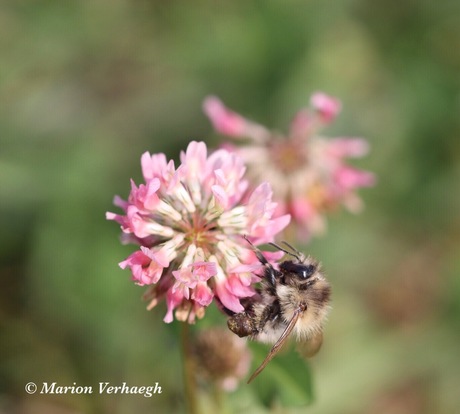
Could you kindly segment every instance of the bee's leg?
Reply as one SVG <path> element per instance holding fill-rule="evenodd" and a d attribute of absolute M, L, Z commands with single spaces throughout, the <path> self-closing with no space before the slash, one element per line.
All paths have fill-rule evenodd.
<path fill-rule="evenodd" d="M 265 268 L 264 273 L 264 277 L 267 281 L 270 287 L 273 291 L 273 293 L 275 292 L 276 284 L 277 273 L 278 273 L 274 267 L 270 264 L 262 254 L 260 251 L 255 251 L 256 255 L 259 260 L 264 266 Z"/>
<path fill-rule="evenodd" d="M 270 305 L 265 307 L 261 315 L 257 329 L 260 333 L 262 331 L 267 323 L 268 322 L 274 322 L 278 319 L 281 312 L 280 304 L 278 300 L 276 300 Z"/>
<path fill-rule="evenodd" d="M 259 249 L 251 243 L 249 239 L 245 236 L 244 237 L 246 240 L 251 246 L 256 256 L 260 262 L 260 263 L 264 265 L 265 269 L 264 275 L 270 285 L 270 287 L 275 288 L 276 286 L 276 276 L 277 272 L 276 271 L 273 267 L 268 261 Z"/>
<path fill-rule="evenodd" d="M 234 315 L 227 320 L 227 324 L 229 329 L 234 333 L 240 337 L 245 337 L 250 336 L 257 335 L 258 331 L 255 325 L 254 318 L 250 316 L 245 312 L 243 312 Z"/>
<path fill-rule="evenodd" d="M 277 272 L 273 267 L 271 264 L 267 263 L 265 266 L 265 269 L 264 276 L 272 289 L 272 294 L 274 294 L 276 286 L 276 280 Z"/>

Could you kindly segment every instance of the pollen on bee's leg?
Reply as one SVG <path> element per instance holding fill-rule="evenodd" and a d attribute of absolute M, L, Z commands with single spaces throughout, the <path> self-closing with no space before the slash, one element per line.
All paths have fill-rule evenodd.
<path fill-rule="evenodd" d="M 240 337 L 245 337 L 253 335 L 257 332 L 254 325 L 253 320 L 244 313 L 235 314 L 235 315 L 228 319 L 227 324 L 229 329 L 234 333 Z"/>

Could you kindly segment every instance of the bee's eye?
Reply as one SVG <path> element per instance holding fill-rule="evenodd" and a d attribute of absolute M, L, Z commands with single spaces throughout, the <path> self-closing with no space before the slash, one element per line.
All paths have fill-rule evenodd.
<path fill-rule="evenodd" d="M 307 279 L 311 277 L 315 272 L 316 269 L 315 266 L 311 265 L 298 265 L 297 275 L 302 279 Z"/>
<path fill-rule="evenodd" d="M 316 266 L 311 264 L 307 265 L 304 264 L 294 263 L 290 261 L 285 262 L 281 263 L 280 268 L 286 272 L 292 273 L 302 280 L 305 280 L 309 278 L 314 274 L 316 270 Z"/>

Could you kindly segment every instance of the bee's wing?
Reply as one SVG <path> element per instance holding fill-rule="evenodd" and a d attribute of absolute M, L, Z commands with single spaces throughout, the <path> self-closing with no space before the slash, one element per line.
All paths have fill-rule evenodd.
<path fill-rule="evenodd" d="M 305 311 L 305 307 L 298 307 L 295 311 L 292 317 L 287 326 L 262 363 L 253 374 L 252 374 L 247 383 L 249 384 L 266 366 L 274 357 L 280 350 L 291 333 L 295 326 L 301 314 Z"/>
<path fill-rule="evenodd" d="M 323 340 L 323 335 L 322 331 L 318 331 L 306 341 L 299 342 L 296 348 L 300 355 L 304 358 L 309 358 L 313 356 L 318 352 L 321 347 Z"/>

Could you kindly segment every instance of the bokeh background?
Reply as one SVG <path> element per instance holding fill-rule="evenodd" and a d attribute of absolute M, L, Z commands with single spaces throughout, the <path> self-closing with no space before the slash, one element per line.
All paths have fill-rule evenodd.
<path fill-rule="evenodd" d="M 118 225 L 104 220 L 115 193 L 127 197 L 130 178 L 141 178 L 139 159 L 143 151 L 164 152 L 175 160 L 191 139 L 205 140 L 212 147 L 220 142 L 200 108 L 203 98 L 210 93 L 220 96 L 231 108 L 274 129 L 286 130 L 293 115 L 317 89 L 342 98 L 343 114 L 324 134 L 367 137 L 373 149 L 370 155 L 355 164 L 378 175 L 378 186 L 361 192 L 367 206 L 363 213 L 356 216 L 343 212 L 330 216 L 328 233 L 303 248 L 321 259 L 334 289 L 334 308 L 328 323 L 323 351 L 310 363 L 315 400 L 308 408 L 275 409 L 279 412 L 309 412 L 317 414 L 456 413 L 460 404 L 460 162 L 460 2 L 453 0 L 391 0 L 377 3 L 369 0 L 305 1 L 245 0 L 225 1 L 83 0 L 78 2 L 17 0 L 0 2 L 0 321 L 0 413 L 185 413 L 177 326 L 163 324 L 164 306 L 148 313 L 140 298 L 143 292 L 117 264 L 134 250 L 134 246 L 120 246 Z M 23 388 L 28 381 L 91 385 L 103 381 L 143 385 L 160 382 L 163 393 L 149 398 L 121 395 L 27 395 Z M 269 412 L 258 404 L 249 385 L 243 385 L 230 397 L 228 412 Z"/>

